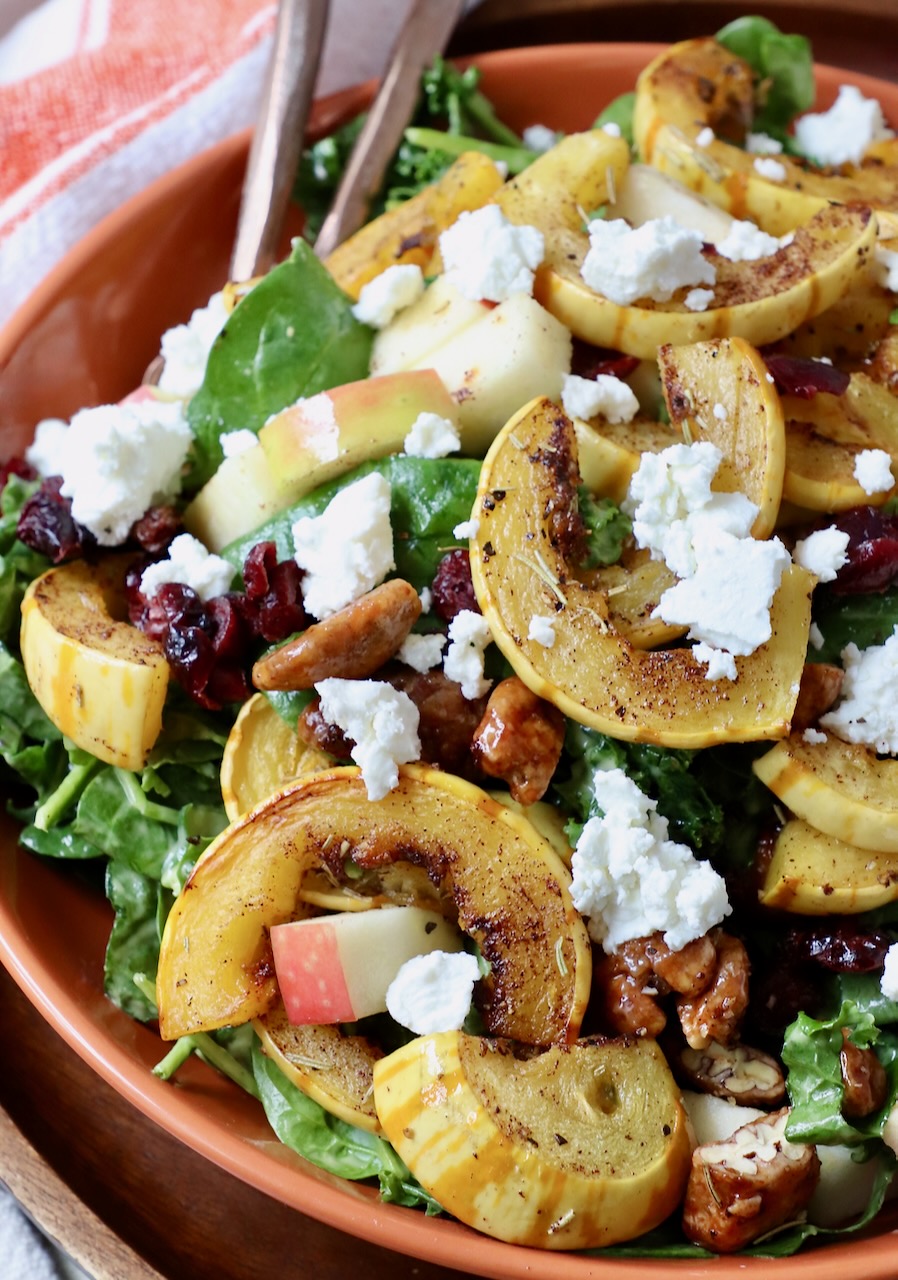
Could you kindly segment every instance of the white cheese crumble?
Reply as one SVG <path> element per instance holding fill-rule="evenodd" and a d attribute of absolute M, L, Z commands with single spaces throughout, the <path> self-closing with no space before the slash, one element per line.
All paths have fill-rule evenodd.
<path fill-rule="evenodd" d="M 707 666 L 705 678 L 709 680 L 729 679 L 733 681 L 737 679 L 737 668 L 733 654 L 722 650 L 716 649 L 704 642 L 700 642 L 693 645 L 692 653 L 695 660 Z"/>
<path fill-rule="evenodd" d="M 376 329 L 385 328 L 399 312 L 413 304 L 423 294 L 425 286 L 422 270 L 418 264 L 397 264 L 389 267 L 366 283 L 361 289 L 358 301 L 351 309 L 356 319 Z"/>
<path fill-rule="evenodd" d="M 153 503 L 170 499 L 179 491 L 182 468 L 193 438 L 184 414 L 183 401 L 142 400 L 81 410 L 75 414 L 60 446 L 55 472 L 63 477 L 62 496 L 72 499 L 72 517 L 91 531 L 101 545 L 117 545 L 125 541 L 133 523 L 142 516 Z"/>
<path fill-rule="evenodd" d="M 209 355 L 213 344 L 229 316 L 222 292 L 218 292 L 211 297 L 205 307 L 195 310 L 187 324 L 178 325 L 166 332 L 161 338 L 161 352 L 163 364 L 158 384 L 160 390 L 172 395 L 187 398 L 193 395 L 202 384 Z"/>
<path fill-rule="evenodd" d="M 471 610 L 461 610 L 449 624 L 448 632 L 449 646 L 444 660 L 443 669 L 446 676 L 460 684 L 463 696 L 470 701 L 487 693 L 493 682 L 484 677 L 484 653 L 492 638 L 488 623 L 482 615 Z"/>
<path fill-rule="evenodd" d="M 687 626 L 689 637 L 704 644 L 695 657 L 709 665 L 708 678 L 712 678 L 710 648 L 727 654 L 747 656 L 771 638 L 770 606 L 790 557 L 780 539 L 754 540 L 749 532 L 759 509 L 743 493 L 713 493 L 710 486 L 723 455 L 712 442 L 702 441 L 692 445 L 675 445 L 657 454 L 644 453 L 622 507 L 633 518 L 633 534 L 638 546 L 649 549 L 653 559 L 662 559 L 680 580 L 663 593 L 654 614 L 673 625 Z M 731 679 L 736 666 L 721 656 L 713 659 L 714 670 Z"/>
<path fill-rule="evenodd" d="M 416 419 L 405 438 L 403 447 L 406 455 L 431 459 L 442 458 L 459 449 L 461 443 L 458 428 L 448 419 L 432 412 L 422 412 Z"/>
<path fill-rule="evenodd" d="M 619 124 L 613 121 L 608 121 L 601 126 L 601 131 L 609 136 L 618 138 L 622 136 L 621 128 Z"/>
<path fill-rule="evenodd" d="M 419 593 L 419 598 L 421 602 L 421 607 L 422 613 L 426 614 L 430 612 L 433 604 L 433 596 L 431 588 L 425 586 Z"/>
<path fill-rule="evenodd" d="M 817 650 L 822 649 L 825 643 L 823 635 L 817 623 L 812 621 L 809 630 L 809 643 Z"/>
<path fill-rule="evenodd" d="M 535 642 L 546 648 L 553 648 L 556 638 L 555 628 L 558 620 L 555 615 L 533 615 L 529 621 L 527 639 Z"/>
<path fill-rule="evenodd" d="M 316 683 L 315 688 L 320 698 L 320 710 L 324 719 L 340 728 L 353 742 L 351 757 L 360 768 L 369 801 L 380 800 L 398 784 L 398 766 L 419 759 L 421 749 L 418 735 L 419 717 L 418 708 L 408 695 L 381 681 L 329 678 Z"/>
<path fill-rule="evenodd" d="M 783 182 L 787 175 L 787 170 L 781 162 L 766 156 L 758 156 L 753 163 L 754 170 L 762 177 L 773 182 Z"/>
<path fill-rule="evenodd" d="M 809 725 L 803 732 L 802 736 L 804 741 L 810 745 L 821 745 L 827 741 L 827 737 L 826 733 L 820 731 Z"/>
<path fill-rule="evenodd" d="M 728 419 L 727 408 L 720 402 L 714 404 L 712 409 L 713 415 L 717 421 L 724 422 Z"/>
<path fill-rule="evenodd" d="M 793 550 L 793 558 L 794 562 L 817 576 L 818 580 L 823 583 L 835 580 L 839 569 L 847 562 L 847 548 L 850 540 L 849 533 L 832 526 L 814 532 L 804 539 L 797 542 Z"/>
<path fill-rule="evenodd" d="M 734 262 L 755 260 L 772 255 L 781 248 L 779 239 L 764 232 L 755 223 L 745 220 L 734 220 L 726 236 L 717 243 L 717 249 L 720 254 Z"/>
<path fill-rule="evenodd" d="M 557 143 L 559 134 L 547 126 L 538 123 L 526 127 L 521 136 L 525 147 L 542 154 L 550 149 Z"/>
<path fill-rule="evenodd" d="M 478 962 L 475 956 L 462 952 L 455 953 L 435 951 L 409 959 L 402 965 L 386 993 L 387 1011 L 395 1021 L 420 1036 L 461 1029 L 471 1007 L 474 986 L 481 976 Z"/>
<path fill-rule="evenodd" d="M 576 907 L 588 920 L 589 935 L 611 953 L 627 941 L 662 930 L 666 944 L 675 952 L 721 922 L 731 912 L 724 881 L 708 863 L 698 861 L 688 847 L 670 840 L 667 820 L 657 812 L 657 805 L 621 770 L 597 771 L 594 782 L 596 801 L 604 816 L 591 818 L 584 827 L 573 854 L 571 896 Z"/>
<path fill-rule="evenodd" d="M 839 702 L 836 707 L 820 718 L 819 724 L 846 741 L 874 747 L 881 754 L 898 754 L 898 626 L 891 635 L 882 646 L 874 646 L 862 651 L 852 642 L 841 653 L 844 675 Z"/>
<path fill-rule="evenodd" d="M 705 148 L 711 145 L 715 140 L 715 134 L 713 130 L 710 126 L 704 126 L 697 135 L 695 141 L 699 147 Z"/>
<path fill-rule="evenodd" d="M 570 374 L 565 376 L 562 388 L 562 403 L 566 414 L 572 418 L 589 419 L 601 415 L 609 424 L 629 423 L 640 409 L 638 399 L 627 383 L 613 375 L 601 374 L 592 379 Z"/>
<path fill-rule="evenodd" d="M 440 663 L 443 649 L 447 641 L 442 633 L 430 633 L 426 634 L 409 634 L 396 654 L 399 661 L 421 673 L 432 669 Z"/>
<path fill-rule="evenodd" d="M 770 155 L 780 154 L 783 150 L 783 143 L 763 132 L 749 132 L 746 137 L 745 149 L 752 154 Z"/>
<path fill-rule="evenodd" d="M 33 443 L 26 448 L 24 458 L 44 478 L 58 473 L 59 457 L 65 436 L 69 429 L 68 423 L 61 419 L 49 418 L 37 423 Z"/>
<path fill-rule="evenodd" d="M 686 309 L 695 312 L 701 312 L 707 310 L 709 306 L 714 300 L 714 291 L 710 289 L 696 288 L 692 288 L 686 295 L 684 299 L 684 305 Z"/>
<path fill-rule="evenodd" d="M 895 482 L 891 468 L 891 457 L 886 451 L 879 449 L 866 449 L 856 454 L 853 475 L 861 487 L 868 496 L 890 490 Z"/>
<path fill-rule="evenodd" d="M 544 254 L 544 236 L 536 227 L 514 225 L 497 205 L 487 205 L 477 210 L 462 213 L 455 223 L 439 235 L 439 243 L 446 279 L 464 296 L 474 301 L 501 302 L 518 293 L 532 294 L 535 271 L 542 261 Z"/>
<path fill-rule="evenodd" d="M 889 1000 L 898 1001 L 898 943 L 893 943 L 888 949 L 884 958 L 884 964 L 880 987 L 883 995 Z"/>
<path fill-rule="evenodd" d="M 898 251 L 888 249 L 883 246 L 876 244 L 874 252 L 873 272 L 876 282 L 882 287 L 894 293 L 898 293 Z"/>
<path fill-rule="evenodd" d="M 456 539 L 464 540 L 476 537 L 479 531 L 480 526 L 480 522 L 478 518 L 474 517 L 466 521 L 461 522 L 454 527 L 453 534 Z"/>
<path fill-rule="evenodd" d="M 308 612 L 319 620 L 329 616 L 378 585 L 395 566 L 390 518 L 391 492 L 389 483 L 379 472 L 372 472 L 338 492 L 320 515 L 302 517 L 292 525 L 296 562 L 306 572 L 302 582 L 303 601 Z"/>
<path fill-rule="evenodd" d="M 229 590 L 234 576 L 234 567 L 222 557 L 210 553 L 203 543 L 191 535 L 184 533 L 175 537 L 169 547 L 167 558 L 149 565 L 144 571 L 140 580 L 140 590 L 148 599 L 153 597 L 161 587 L 169 583 L 183 584 L 191 588 L 204 602 Z"/>
<path fill-rule="evenodd" d="M 641 298 L 665 302 L 681 287 L 691 285 L 713 285 L 716 278 L 715 267 L 702 254 L 702 236 L 695 230 L 682 227 L 669 214 L 646 222 L 634 229 L 623 219 L 593 219 L 589 224 L 590 248 L 582 265 L 581 276 L 590 288 L 620 305 L 627 305 Z"/>
<path fill-rule="evenodd" d="M 855 85 L 841 85 L 835 102 L 826 113 L 807 113 L 795 122 L 794 130 L 796 142 L 803 154 L 823 165 L 837 166 L 846 163 L 859 163 L 871 143 L 895 136 L 893 131 L 886 126 L 881 105 L 877 100 L 866 98 Z"/>
<path fill-rule="evenodd" d="M 258 445 L 258 439 L 255 433 L 249 429 L 239 429 L 224 434 L 219 438 L 225 458 L 230 458 L 241 454 Z"/>

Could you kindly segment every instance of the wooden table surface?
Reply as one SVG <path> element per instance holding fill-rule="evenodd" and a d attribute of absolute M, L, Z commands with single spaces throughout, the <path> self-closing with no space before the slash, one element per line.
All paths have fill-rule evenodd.
<path fill-rule="evenodd" d="M 206 1276 L 222 1280 L 309 1280 L 343 1280 L 354 1271 L 370 1280 L 457 1280 L 462 1273 L 401 1256 L 334 1230 L 281 1205 L 212 1166 L 141 1115 L 104 1082 L 52 1031 L 0 968 L 0 1017 L 4 1046 L 0 1085 L 0 1176 L 43 1229 L 97 1280 L 192 1280 Z M 742 1 L 692 5 L 681 0 L 632 0 L 627 4 L 607 4 L 597 0 L 485 0 L 460 30 L 449 52 L 466 53 L 488 48 L 572 40 L 667 40 L 710 31 L 747 8 Z M 817 0 L 812 4 L 752 4 L 749 8 L 776 18 L 785 29 L 810 31 L 819 59 L 898 80 L 898 0 Z M 123 1167 L 113 1155 L 125 1150 L 130 1158 L 124 1175 L 111 1180 L 108 1169 Z"/>

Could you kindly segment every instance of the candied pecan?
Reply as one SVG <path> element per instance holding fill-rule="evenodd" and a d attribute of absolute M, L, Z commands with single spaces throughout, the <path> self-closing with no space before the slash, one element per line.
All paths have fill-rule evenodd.
<path fill-rule="evenodd" d="M 342 730 L 325 719 L 320 710 L 320 698 L 316 696 L 303 710 L 298 717 L 297 732 L 300 739 L 308 745 L 330 754 L 339 760 L 351 760 L 351 749 L 354 743 L 343 734 Z"/>
<path fill-rule="evenodd" d="M 414 588 L 403 579 L 393 579 L 375 588 L 324 620 L 314 624 L 300 635 L 255 663 L 252 675 L 254 686 L 264 690 L 296 690 L 312 688 L 318 681 L 330 677 L 358 679 L 370 676 L 396 654 L 421 612 L 420 598 Z"/>
<path fill-rule="evenodd" d="M 492 691 L 483 717 L 474 734 L 472 749 L 475 761 L 487 775 L 507 781 L 513 799 L 523 805 L 532 804 L 543 796 L 556 769 L 563 745 L 565 729 L 564 715 L 555 707 L 537 696 L 517 677 L 509 677 L 498 684 Z"/>
<path fill-rule="evenodd" d="M 707 989 L 713 977 L 717 962 L 716 948 L 711 937 L 707 934 L 688 943 L 678 951 L 672 952 L 659 934 L 652 935 L 647 946 L 647 953 L 651 961 L 654 972 L 669 988 L 681 995 L 691 997 L 697 996 Z"/>
<path fill-rule="evenodd" d="M 655 1038 L 663 1031 L 666 1024 L 666 1015 L 658 1002 L 658 997 L 664 993 L 658 988 L 645 948 L 646 939 L 638 939 L 622 945 L 618 952 L 601 956 L 594 964 L 593 999 L 597 1004 L 597 1010 L 605 1026 L 616 1034 Z"/>
<path fill-rule="evenodd" d="M 839 696 L 844 675 L 842 668 L 827 663 L 806 663 L 803 668 L 798 695 L 791 722 L 792 732 L 800 732 L 817 723 L 821 715 L 825 714 L 834 704 Z"/>
<path fill-rule="evenodd" d="M 808 1204 L 819 1180 L 820 1162 L 813 1145 L 790 1143 L 784 1135 L 790 1109 L 784 1109 L 742 1127 L 727 1139 L 695 1149 L 683 1207 L 683 1226 L 686 1236 L 695 1243 L 718 1253 L 733 1253 L 777 1227 L 794 1219 Z"/>
<path fill-rule="evenodd" d="M 704 1049 L 692 1049 L 685 1045 L 670 1043 L 665 1045 L 665 1053 L 679 1082 L 683 1085 L 717 1097 L 727 1098 L 746 1106 L 776 1106 L 783 1102 L 785 1095 L 785 1083 L 782 1070 L 774 1058 L 760 1050 L 743 1044 L 725 1046 L 713 1041 Z"/>
<path fill-rule="evenodd" d="M 421 760 L 467 778 L 479 777 L 471 751 L 473 735 L 484 713 L 487 698 L 465 699 L 458 683 L 451 680 L 439 669 L 419 673 L 407 667 L 395 665 L 384 669 L 383 677 L 395 688 L 407 694 L 419 709 L 419 736 L 421 743 Z"/>
<path fill-rule="evenodd" d="M 750 968 L 748 953 L 740 940 L 720 931 L 714 939 L 717 956 L 716 967 L 710 985 L 696 997 L 680 996 L 677 1001 L 677 1009 L 684 1035 L 690 1047 L 704 1050 L 712 1040 L 724 1044 L 732 1043 L 738 1035 L 740 1025 L 748 1004 L 748 983 Z"/>
<path fill-rule="evenodd" d="M 884 1068 L 873 1048 L 862 1048 L 850 1041 L 850 1029 L 842 1028 L 843 1043 L 840 1053 L 840 1066 L 844 1090 L 841 1110 L 845 1116 L 852 1119 L 865 1117 L 879 1110 L 884 1104 L 888 1095 L 888 1081 Z"/>

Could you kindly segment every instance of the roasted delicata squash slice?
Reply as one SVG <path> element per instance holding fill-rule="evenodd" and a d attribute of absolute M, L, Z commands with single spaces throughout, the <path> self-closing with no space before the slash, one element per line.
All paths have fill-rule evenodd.
<path fill-rule="evenodd" d="M 499 647 L 523 682 L 574 720 L 617 738 L 678 747 L 703 747 L 722 742 L 775 738 L 787 734 L 806 654 L 813 577 L 794 565 L 786 571 L 771 610 L 772 639 L 750 656 L 736 659 L 737 681 L 706 680 L 707 669 L 687 649 L 653 652 L 640 651 L 610 625 L 607 596 L 581 583 L 566 560 L 562 524 L 572 504 L 577 477 L 576 440 L 571 422 L 553 402 L 542 398 L 527 405 L 506 426 L 485 458 L 474 512 L 480 527 L 470 546 L 475 595 Z M 549 649 L 528 638 L 530 618 L 551 612 L 557 617 L 555 644 Z M 553 525 L 552 512 L 559 512 L 559 525 Z"/>
<path fill-rule="evenodd" d="M 588 422 L 574 418 L 581 478 L 584 485 L 593 493 L 599 493 L 618 504 L 626 497 L 632 477 L 639 466 L 643 452 L 658 452 L 683 441 L 682 433 L 666 424 L 650 420 L 640 415 L 628 423 L 611 424 L 598 417 Z"/>
<path fill-rule="evenodd" d="M 671 300 L 660 304 L 646 298 L 632 305 L 620 305 L 592 290 L 582 279 L 581 269 L 590 245 L 585 230 L 560 231 L 549 245 L 545 261 L 537 274 L 534 293 L 538 300 L 579 338 L 591 343 L 650 359 L 664 342 L 680 345 L 729 336 L 740 336 L 756 347 L 775 342 L 812 317 L 826 310 L 848 291 L 859 276 L 866 273 L 876 237 L 876 220 L 869 208 L 857 206 L 827 206 L 795 231 L 793 240 L 765 260 L 734 262 L 720 255 L 713 258 L 716 271 L 713 299 L 705 311 L 690 311 L 684 303 L 690 288 L 679 289 Z"/>
<path fill-rule="evenodd" d="M 279 1003 L 274 1009 L 254 1020 L 254 1028 L 259 1036 L 263 1051 L 299 1089 L 337 1117 L 369 1132 L 381 1132 L 373 1100 L 373 1067 L 384 1052 L 366 1036 L 346 1035 L 336 1026 L 293 1025 L 289 1022 L 283 1005 Z"/>
<path fill-rule="evenodd" d="M 461 213 L 474 210 L 488 203 L 502 185 L 503 178 L 494 162 L 477 151 L 462 154 L 438 181 L 407 201 L 370 222 L 334 250 L 324 261 L 335 281 L 352 297 L 357 299 L 363 286 L 391 265 L 416 264 L 429 271 L 440 233 L 457 220 Z"/>
<path fill-rule="evenodd" d="M 752 123 L 755 105 L 752 69 L 746 61 L 731 52 L 711 37 L 679 41 L 659 53 L 640 74 L 637 81 L 633 123 L 634 141 L 643 160 L 651 162 L 656 148 L 656 137 L 665 125 L 678 127 L 690 133 L 709 127 L 719 136 L 737 144 L 743 143 Z"/>
<path fill-rule="evenodd" d="M 862 450 L 881 449 L 891 456 L 894 467 L 898 468 L 898 398 L 887 387 L 862 372 L 854 372 L 844 395 L 818 394 L 809 400 L 791 396 L 783 397 L 783 409 L 787 419 L 785 470 L 782 492 L 791 502 L 816 512 L 838 512 L 862 505 L 880 505 L 886 501 L 891 489 L 872 494 L 863 489 L 853 473 L 857 456 Z"/>
<path fill-rule="evenodd" d="M 161 645 L 128 623 L 123 581 L 128 556 L 108 556 L 94 566 L 81 559 L 50 569 L 29 585 L 22 603 L 21 646 L 24 668 L 32 691 L 52 723 L 79 747 L 107 763 L 129 770 L 141 770 L 160 732 L 169 679 L 169 667 Z"/>
<path fill-rule="evenodd" d="M 878 757 L 871 748 L 846 742 L 830 734 L 824 743 L 807 743 L 801 734 L 792 734 L 754 762 L 754 772 L 791 812 L 818 830 L 848 844 L 879 853 L 898 854 L 898 760 Z"/>
<path fill-rule="evenodd" d="M 898 164 L 883 164 L 856 169 L 849 175 L 817 169 L 781 154 L 763 159 L 774 161 L 776 178 L 764 176 L 765 165 L 759 157 L 718 138 L 705 147 L 697 145 L 695 132 L 666 123 L 658 128 L 651 142 L 650 164 L 736 217 L 753 221 L 771 235 L 784 235 L 798 227 L 831 204 L 859 204 L 874 209 L 882 234 L 894 236 L 898 230 Z"/>
<path fill-rule="evenodd" d="M 819 831 L 800 819 L 791 819 L 779 830 L 759 893 L 759 899 L 763 905 L 801 915 L 855 914 L 874 909 L 898 899 L 898 856 L 891 853 L 876 853 L 850 844 Z"/>
<path fill-rule="evenodd" d="M 287 782 L 305 773 L 315 772 L 333 766 L 334 760 L 329 755 L 303 742 L 294 728 L 280 716 L 264 694 L 258 692 L 244 703 L 231 729 L 225 746 L 220 773 L 222 797 L 228 820 L 233 822 L 283 786 Z"/>
<path fill-rule="evenodd" d="M 405 862 L 424 867 L 463 930 L 475 939 L 492 972 L 481 981 L 480 1010 L 489 1031 L 535 1045 L 576 1039 L 591 984 L 591 949 L 585 925 L 569 899 L 570 874 L 555 852 L 526 819 L 507 810 L 474 785 L 422 765 L 401 769 L 399 785 L 379 802 L 368 802 L 364 782 L 356 768 L 338 768 L 300 778 L 228 828 L 204 853 L 169 916 L 162 943 L 157 983 L 161 1035 L 168 1040 L 194 1031 L 241 1023 L 270 1012 L 278 996 L 267 929 L 305 913 L 300 893 L 305 873 L 326 868 L 335 882 L 348 877 L 347 866 L 370 873 Z"/>
<path fill-rule="evenodd" d="M 844 362 L 857 362 L 868 359 L 876 344 L 887 338 L 890 331 L 890 316 L 894 308 L 894 297 L 874 277 L 873 270 L 869 269 L 859 275 L 849 291 L 828 308 L 781 339 L 778 348 L 783 353 L 811 358 L 827 357 L 841 366 Z"/>
<path fill-rule="evenodd" d="M 766 538 L 774 530 L 782 496 L 786 449 L 784 416 L 779 396 L 769 377 L 762 355 L 742 338 L 730 338 L 677 347 L 666 344 L 658 352 L 665 398 L 672 425 L 679 426 L 686 440 L 709 440 L 719 448 L 724 456 L 712 487 L 719 492 L 741 491 L 760 508 L 751 531 L 755 538 Z"/>
<path fill-rule="evenodd" d="M 417 1039 L 375 1064 L 374 1102 L 386 1136 L 424 1187 L 450 1212 L 469 1226 L 515 1244 L 554 1250 L 598 1248 L 642 1234 L 671 1214 L 683 1194 L 692 1148 L 682 1099 L 662 1053 L 654 1040 L 585 1040 L 535 1053 L 504 1043 L 449 1032 Z"/>

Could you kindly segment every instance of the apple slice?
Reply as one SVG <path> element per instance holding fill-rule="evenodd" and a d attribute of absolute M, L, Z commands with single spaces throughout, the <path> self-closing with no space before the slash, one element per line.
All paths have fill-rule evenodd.
<path fill-rule="evenodd" d="M 371 373 L 381 375 L 425 365 L 429 354 L 487 315 L 491 304 L 466 298 L 443 276 L 438 276 L 417 301 L 402 311 L 375 336 L 371 356 Z"/>
<path fill-rule="evenodd" d="M 277 484 L 281 506 L 290 505 L 316 487 L 362 463 L 401 451 L 407 434 L 421 413 L 432 413 L 458 424 L 458 409 L 437 374 L 430 368 L 369 378 L 330 389 L 291 405 L 266 422 L 259 434 L 260 443 Z"/>
<path fill-rule="evenodd" d="M 282 509 L 285 504 L 262 448 L 257 444 L 243 452 L 224 459 L 219 468 L 191 502 L 184 514 L 185 528 L 211 551 L 217 553 L 234 540 L 248 533 Z"/>
<path fill-rule="evenodd" d="M 43 710 L 60 731 L 77 745 L 103 761 L 131 771 L 142 768 L 161 728 L 170 670 L 161 645 L 121 619 L 125 616 L 123 577 L 129 556 L 110 556 L 92 566 L 81 560 L 53 568 L 30 584 L 22 604 L 21 649 L 27 680 Z"/>
<path fill-rule="evenodd" d="M 462 950 L 462 936 L 441 914 L 416 907 L 399 907 L 359 912 L 349 912 L 300 920 L 272 926 L 270 933 L 276 976 L 289 1021 L 297 1025 L 322 1025 L 353 1021 L 386 1010 L 386 991 L 405 961 L 437 950 L 455 952 Z"/>

